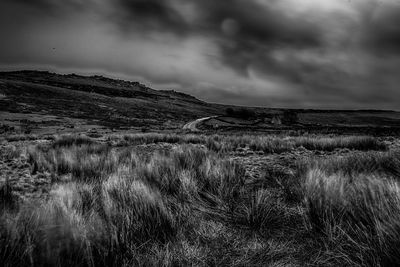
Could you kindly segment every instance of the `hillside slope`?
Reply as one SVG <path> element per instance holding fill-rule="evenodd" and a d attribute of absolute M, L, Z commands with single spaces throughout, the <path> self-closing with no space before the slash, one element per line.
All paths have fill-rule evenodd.
<path fill-rule="evenodd" d="M 223 109 L 207 103 L 185 94 L 173 91 L 160 91 L 149 88 L 139 83 L 105 78 L 101 76 L 95 76 L 87 77 L 75 75 L 61 75 L 47 72 L 29 71 L 21 71 L 17 72 L 0 72 L 0 111 L 4 114 L 10 113 L 17 114 L 33 114 L 37 116 L 55 116 L 52 121 L 62 118 L 76 119 L 91 124 L 100 125 L 111 128 L 136 127 L 162 128 L 166 127 L 174 128 L 179 127 L 186 122 L 197 118 L 222 113 Z"/>

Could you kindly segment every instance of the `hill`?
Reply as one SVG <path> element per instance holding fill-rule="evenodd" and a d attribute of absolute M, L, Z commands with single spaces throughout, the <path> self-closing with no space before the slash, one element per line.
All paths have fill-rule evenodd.
<path fill-rule="evenodd" d="M 221 113 L 223 109 L 216 105 L 208 104 L 189 95 L 173 91 L 161 91 L 152 89 L 137 82 L 110 79 L 100 76 L 93 76 L 87 77 L 73 74 L 63 75 L 48 72 L 30 71 L 20 71 L 16 72 L 0 72 L 0 108 L 2 121 L 15 122 L 26 121 L 25 127 L 35 128 L 38 124 L 42 124 L 58 126 L 97 125 L 109 128 L 126 129 L 131 128 L 172 129 L 179 128 L 186 122 L 197 118 Z"/>
<path fill-rule="evenodd" d="M 208 103 L 186 94 L 172 90 L 155 90 L 137 82 L 112 79 L 101 76 L 84 76 L 73 74 L 63 75 L 42 71 L 16 71 L 14 72 L 0 72 L 0 133 L 8 132 L 19 133 L 45 133 L 78 132 L 102 129 L 106 131 L 127 131 L 168 130 L 175 131 L 182 128 L 187 122 L 206 117 L 213 117 L 213 120 L 205 120 L 199 125 L 202 130 L 207 131 L 231 132 L 236 131 L 249 131 L 271 132 L 293 130 L 300 130 L 306 132 L 346 133 L 391 134 L 398 134 L 400 130 L 400 112 L 372 110 L 291 110 L 267 108 L 245 107 L 238 107 Z M 244 113 L 252 114 L 251 118 L 240 119 L 234 118 L 227 113 L 228 108 Z M 285 114 L 295 114 L 295 120 L 289 118 L 289 123 L 285 123 Z M 272 123 L 276 117 L 280 117 L 283 123 L 279 124 Z"/>

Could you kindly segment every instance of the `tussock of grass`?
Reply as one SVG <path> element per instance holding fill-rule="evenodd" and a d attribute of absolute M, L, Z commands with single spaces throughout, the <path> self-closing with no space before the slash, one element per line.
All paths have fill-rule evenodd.
<path fill-rule="evenodd" d="M 164 201 L 158 193 L 150 188 L 140 181 L 128 181 L 119 179 L 115 177 L 112 177 L 103 184 L 104 196 L 104 210 L 107 217 L 117 229 L 116 236 L 118 240 L 115 240 L 120 244 L 127 244 L 129 250 L 129 245 L 133 242 L 139 244 L 151 240 L 157 240 L 161 242 L 165 242 L 174 237 L 176 232 L 175 219 L 164 203 Z"/>
<path fill-rule="evenodd" d="M 139 181 L 128 183 L 111 178 L 104 182 L 98 190 L 95 186 L 75 184 L 61 185 L 52 192 L 52 198 L 43 205 L 23 208 L 17 215 L 9 214 L 3 214 L 1 236 L 3 252 L 0 256 L 3 263 L 9 265 L 13 262 L 23 265 L 27 265 L 78 266 L 93 266 L 115 264 L 129 264 L 134 259 L 135 253 L 139 253 L 139 247 L 147 243 L 159 242 L 164 243 L 174 238 L 176 234 L 177 228 L 174 217 L 158 194 Z"/>
<path fill-rule="evenodd" d="M 216 155 L 200 149 L 192 149 L 188 147 L 184 147 L 167 155 L 155 154 L 146 165 L 139 166 L 136 170 L 136 175 L 140 177 L 158 188 L 164 193 L 179 197 L 183 200 L 196 199 L 207 196 L 226 200 L 234 198 L 237 194 L 244 182 L 244 171 L 237 165 L 229 161 L 223 161 Z"/>
<path fill-rule="evenodd" d="M 281 203 L 277 197 L 272 195 L 270 191 L 262 189 L 252 193 L 248 199 L 247 203 L 242 204 L 240 212 L 237 217 L 241 222 L 244 225 L 252 229 L 259 231 L 271 231 L 282 228 L 283 224 L 286 222 L 287 218 L 286 210 L 283 203 Z"/>
<path fill-rule="evenodd" d="M 111 150 L 109 146 L 97 144 L 82 144 L 79 140 L 79 145 L 68 145 L 60 146 L 60 144 L 54 145 L 49 149 L 37 148 L 32 148 L 28 150 L 29 161 L 33 167 L 33 173 L 40 171 L 49 171 L 57 175 L 62 175 L 70 173 L 76 179 L 80 179 L 86 181 L 97 181 L 103 178 L 115 170 L 118 165 L 118 158 Z"/>
<path fill-rule="evenodd" d="M 322 241 L 341 262 L 349 265 L 366 266 L 396 266 L 400 264 L 400 254 L 397 249 L 400 239 L 400 188 L 397 182 L 390 176 L 385 176 L 383 171 L 379 174 L 359 170 L 357 165 L 348 165 L 355 159 L 350 157 L 344 165 L 344 170 L 340 169 L 336 161 L 331 168 L 326 170 L 327 162 L 322 166 L 310 168 L 304 184 L 304 190 L 306 213 L 306 218 L 313 230 L 318 234 L 322 234 Z M 389 155 L 374 158 L 374 162 L 384 162 L 388 159 Z M 362 158 L 357 162 L 370 162 L 373 157 Z M 354 170 L 349 171 L 350 166 L 354 166 Z"/>

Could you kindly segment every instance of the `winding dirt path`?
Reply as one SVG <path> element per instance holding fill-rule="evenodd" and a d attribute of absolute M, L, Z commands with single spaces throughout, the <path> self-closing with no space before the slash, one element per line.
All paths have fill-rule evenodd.
<path fill-rule="evenodd" d="M 184 130 L 188 130 L 196 132 L 196 131 L 200 131 L 197 127 L 198 124 L 213 118 L 215 118 L 218 116 L 209 116 L 211 117 L 206 117 L 195 120 L 184 125 L 183 128 Z"/>

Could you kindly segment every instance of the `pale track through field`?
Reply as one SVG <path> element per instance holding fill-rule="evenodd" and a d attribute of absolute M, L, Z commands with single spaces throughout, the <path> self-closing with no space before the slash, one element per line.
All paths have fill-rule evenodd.
<path fill-rule="evenodd" d="M 209 116 L 211 117 L 206 117 L 195 120 L 188 123 L 183 126 L 184 131 L 185 130 L 189 130 L 195 132 L 200 131 L 197 127 L 197 125 L 203 122 L 213 118 L 215 118 L 218 116 Z"/>

